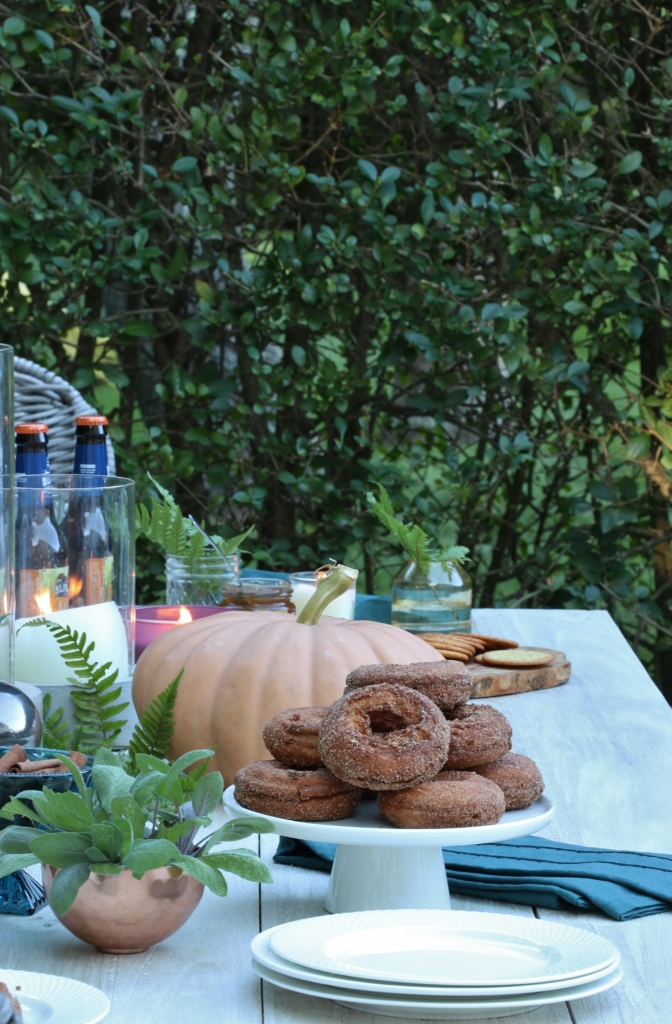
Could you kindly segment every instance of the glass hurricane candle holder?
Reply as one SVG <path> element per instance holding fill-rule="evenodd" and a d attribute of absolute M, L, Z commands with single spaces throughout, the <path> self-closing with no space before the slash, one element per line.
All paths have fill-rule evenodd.
<path fill-rule="evenodd" d="M 391 597 L 391 623 L 415 634 L 433 632 L 440 633 L 469 632 L 471 628 L 472 586 L 470 577 L 462 566 L 454 562 L 431 562 L 428 574 L 423 573 L 414 561 L 409 561 L 393 582 Z"/>
<path fill-rule="evenodd" d="M 296 612 L 298 616 L 314 593 L 319 581 L 328 574 L 324 571 L 317 570 L 310 572 L 302 572 L 291 574 L 290 579 L 292 586 L 292 600 L 296 608 Z M 346 619 L 353 620 L 355 615 L 356 583 L 354 580 L 350 589 L 333 600 L 324 611 L 324 615 Z"/>
<path fill-rule="evenodd" d="M 203 605 L 216 606 L 221 604 L 224 588 L 237 578 L 240 568 L 240 554 L 235 553 L 227 558 L 214 549 L 206 549 L 200 557 L 166 555 L 166 601 L 168 605 Z"/>
<path fill-rule="evenodd" d="M 0 678 L 8 682 L 14 681 L 13 656 L 14 577 L 13 573 L 14 553 L 13 491 L 14 485 L 14 450 L 13 446 L 14 426 L 13 404 L 14 388 L 14 351 L 11 346 L 2 344 L 0 348 Z"/>
<path fill-rule="evenodd" d="M 68 698 L 73 670 L 65 665 L 58 643 L 46 626 L 26 626 L 40 616 L 85 635 L 94 646 L 90 659 L 100 665 L 110 662 L 110 671 L 117 669 L 119 682 L 130 691 L 130 678 L 134 661 L 135 520 L 134 482 L 125 478 L 56 474 L 45 477 L 22 476 L 15 489 L 13 522 L 15 530 L 16 621 L 14 631 L 14 661 L 16 682 L 35 684 L 52 695 L 54 705 L 63 707 L 69 729 L 76 724 Z M 125 716 L 133 719 L 132 704 Z"/>

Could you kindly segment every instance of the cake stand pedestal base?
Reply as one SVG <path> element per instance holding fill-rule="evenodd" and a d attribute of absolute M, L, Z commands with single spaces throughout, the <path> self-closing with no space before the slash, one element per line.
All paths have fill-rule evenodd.
<path fill-rule="evenodd" d="M 324 822 L 300 821 L 263 815 L 275 828 L 279 835 L 315 843 L 335 844 L 337 848 L 325 904 L 326 912 L 335 913 L 396 909 L 411 910 L 450 909 L 450 899 L 441 847 L 467 846 L 499 842 L 532 834 L 544 828 L 553 818 L 554 804 L 543 794 L 532 806 L 521 810 L 506 812 L 500 821 L 491 825 L 430 829 L 401 829 L 386 823 L 373 800 L 362 801 L 351 818 Z M 258 813 L 237 804 L 233 785 L 224 792 L 224 805 L 233 817 L 256 817 Z"/>
<path fill-rule="evenodd" d="M 430 909 L 450 909 L 450 898 L 442 852 L 440 847 L 407 847 L 338 845 L 325 902 L 325 909 L 330 913 L 356 912 L 365 910 Z"/>

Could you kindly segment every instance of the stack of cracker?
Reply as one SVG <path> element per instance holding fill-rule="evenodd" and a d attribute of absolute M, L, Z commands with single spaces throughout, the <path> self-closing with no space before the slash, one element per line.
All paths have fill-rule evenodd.
<path fill-rule="evenodd" d="M 436 633 L 417 634 L 424 640 L 443 655 L 448 660 L 455 660 L 464 662 L 490 651 L 499 651 L 519 648 L 516 641 L 477 634 L 455 633 L 446 634 Z"/>

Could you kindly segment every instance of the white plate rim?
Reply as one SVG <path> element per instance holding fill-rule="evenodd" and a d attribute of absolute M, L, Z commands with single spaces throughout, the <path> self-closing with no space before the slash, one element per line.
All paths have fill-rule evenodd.
<path fill-rule="evenodd" d="M 568 925 L 515 914 L 507 915 L 485 912 L 438 910 L 385 910 L 355 912 L 330 916 L 325 915 L 286 923 L 275 929 L 269 940 L 273 952 L 282 958 L 325 973 L 371 980 L 395 981 L 413 985 L 436 984 L 436 979 L 409 975 L 405 977 L 396 971 L 393 977 L 387 972 L 355 967 L 344 969 L 343 963 L 336 964 L 320 951 L 322 943 L 339 935 L 367 928 L 424 927 L 449 924 L 486 930 L 491 929 L 497 934 L 507 933 L 540 941 L 563 943 L 590 949 L 591 944 L 596 947 L 595 960 L 589 966 L 492 981 L 502 985 L 529 984 L 559 981 L 592 973 L 614 961 L 617 951 L 612 943 L 597 933 Z M 483 979 L 452 979 L 452 986 L 482 987 Z"/>
<path fill-rule="evenodd" d="M 352 991 L 352 996 L 348 995 L 349 990 L 297 980 L 269 969 L 253 959 L 252 964 L 253 970 L 264 980 L 287 990 L 340 1002 L 346 1001 L 363 1009 L 369 1006 L 376 1006 L 415 1009 L 430 1008 L 436 1010 L 476 1009 L 480 1008 L 499 1009 L 526 1008 L 530 1010 L 542 1005 L 576 1000 L 600 993 L 620 982 L 623 976 L 623 971 L 620 965 L 602 979 L 570 989 L 560 988 L 553 992 L 492 998 L 480 997 L 467 1000 L 432 998 L 409 1000 L 384 995 L 374 996 Z"/>
<path fill-rule="evenodd" d="M 540 831 L 549 824 L 555 813 L 555 804 L 546 794 L 542 794 L 529 808 L 506 812 L 497 824 L 448 829 L 406 829 L 398 828 L 385 820 L 379 812 L 366 813 L 366 802 L 358 808 L 354 817 L 333 822 L 305 822 L 281 818 L 266 814 L 262 816 L 274 825 L 276 833 L 287 837 L 348 845 L 367 846 L 461 846 L 496 842 L 520 837 Z M 225 807 L 237 817 L 258 817 L 260 813 L 243 807 L 235 801 L 233 785 L 227 788 L 223 796 Z M 357 824 L 357 815 L 371 822 L 367 827 Z"/>
<path fill-rule="evenodd" d="M 63 976 L 18 970 L 11 968 L 0 967 L 0 980 L 4 981 L 20 1001 L 22 994 L 29 998 L 39 999 L 49 1004 L 53 1012 L 47 1024 L 98 1024 L 109 1014 L 111 1006 L 109 998 L 99 989 L 87 983 Z M 63 995 L 72 1001 L 70 1006 L 62 1004 Z M 17 984 L 21 986 L 20 991 L 16 992 Z"/>
<path fill-rule="evenodd" d="M 270 943 L 270 935 L 279 925 L 256 935 L 251 943 L 251 951 L 255 960 L 269 969 L 296 979 L 339 988 L 345 988 L 351 991 L 405 995 L 450 996 L 481 996 L 512 995 L 551 991 L 558 988 L 571 988 L 609 975 L 620 963 L 620 954 L 617 949 L 614 961 L 598 971 L 559 982 L 550 982 L 533 985 L 493 986 L 483 985 L 479 988 L 460 986 L 417 986 L 400 983 L 367 981 L 363 979 L 319 972 L 284 959 L 274 952 Z"/>

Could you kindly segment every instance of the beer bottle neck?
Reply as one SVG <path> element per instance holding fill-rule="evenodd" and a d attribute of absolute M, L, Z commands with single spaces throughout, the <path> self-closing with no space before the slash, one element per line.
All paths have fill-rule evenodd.
<path fill-rule="evenodd" d="M 102 476 L 107 476 L 109 472 L 105 432 L 103 427 L 85 427 L 77 426 L 74 466 L 73 470 L 75 474 Z"/>

